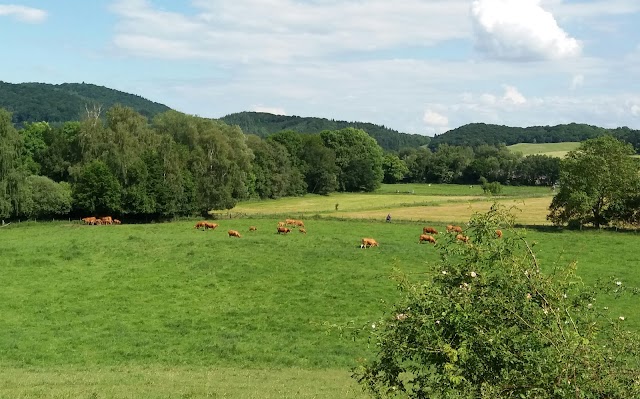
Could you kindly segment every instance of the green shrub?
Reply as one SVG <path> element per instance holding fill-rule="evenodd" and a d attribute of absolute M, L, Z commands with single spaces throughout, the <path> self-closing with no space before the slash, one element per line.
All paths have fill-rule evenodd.
<path fill-rule="evenodd" d="M 488 213 L 473 216 L 465 233 L 471 238 L 468 244 L 458 242 L 451 236 L 440 239 L 437 247 L 440 253 L 438 267 L 424 281 L 414 282 L 403 276 L 397 277 L 403 297 L 389 316 L 366 327 L 377 348 L 376 358 L 364 361 L 354 372 L 354 377 L 375 397 L 499 399 L 506 398 L 556 399 L 640 397 L 639 339 L 624 329 L 624 315 L 612 320 L 604 314 L 602 304 L 596 305 L 596 288 L 587 289 L 575 275 L 575 263 L 548 276 L 542 273 L 531 244 L 510 228 L 513 219 L 509 212 L 495 206 Z M 626 291 L 621 282 L 610 282 L 610 286 L 620 294 Z M 506 232 L 503 239 L 496 238 L 497 227 Z"/>

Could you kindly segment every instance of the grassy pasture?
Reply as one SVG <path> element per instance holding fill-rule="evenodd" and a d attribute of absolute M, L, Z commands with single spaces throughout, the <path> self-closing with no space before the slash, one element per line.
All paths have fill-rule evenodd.
<path fill-rule="evenodd" d="M 520 152 L 525 156 L 538 154 L 559 157 L 563 157 L 570 151 L 577 149 L 581 142 L 562 142 L 560 143 L 520 143 L 508 146 L 509 149 L 514 152 Z"/>
<path fill-rule="evenodd" d="M 20 223 L 0 230 L 0 315 L 0 397 L 21 398 L 88 397 L 111 398 L 229 397 L 240 398 L 360 398 L 360 390 L 348 375 L 358 358 L 372 355 L 365 340 L 355 341 L 326 330 L 325 323 L 366 325 L 381 314 L 397 296 L 394 283 L 388 279 L 395 266 L 418 277 L 422 272 L 431 272 L 437 257 L 432 245 L 416 243 L 423 223 L 394 221 L 390 223 L 349 220 L 305 220 L 308 235 L 295 232 L 284 237 L 275 233 L 276 218 L 220 220 L 218 230 L 204 232 L 193 229 L 193 221 L 145 225 L 91 226 L 63 223 Z M 546 271 L 577 260 L 579 275 L 588 283 L 599 277 L 615 277 L 626 285 L 639 286 L 637 248 L 638 234 L 601 231 L 566 231 L 549 229 L 527 232 Z M 607 298 L 594 304 L 599 307 L 608 306 L 612 319 L 624 314 L 628 326 L 640 330 L 640 317 L 635 302 L 628 298 L 614 303 Z M 359 249 L 359 238 L 371 235 L 380 242 L 380 248 Z M 238 229 L 243 235 L 242 239 L 228 238 L 226 229 Z M 440 231 L 445 223 L 432 223 Z M 250 234 L 250 224 L 259 228 Z"/>
<path fill-rule="evenodd" d="M 553 192 L 547 187 L 524 187 L 508 186 L 504 187 L 504 194 L 495 197 L 483 195 L 480 186 L 433 184 L 408 184 L 406 185 L 383 185 L 377 192 L 368 194 L 350 193 L 335 193 L 327 196 L 309 195 L 299 198 L 284 198 L 273 200 L 243 202 L 234 208 L 233 212 L 256 217 L 262 215 L 279 216 L 296 215 L 303 218 L 316 215 L 325 218 L 342 218 L 372 220 L 383 220 L 390 212 L 393 220 L 416 221 L 455 222 L 459 223 L 466 222 L 474 212 L 483 212 L 489 209 L 495 201 L 509 207 L 517 208 L 514 212 L 519 223 L 530 225 L 550 225 L 546 219 Z M 339 205 L 336 212 L 335 204 Z"/>

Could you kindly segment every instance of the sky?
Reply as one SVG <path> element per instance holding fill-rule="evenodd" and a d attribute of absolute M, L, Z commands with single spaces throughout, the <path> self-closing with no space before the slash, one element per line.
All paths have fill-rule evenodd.
<path fill-rule="evenodd" d="M 90 83 L 136 94 L 188 114 L 217 118 L 234 112 L 251 111 L 376 123 L 403 132 L 432 136 L 469 123 L 479 122 L 522 127 L 577 122 L 610 128 L 625 126 L 640 130 L 640 0 L 171 0 L 0 0 L 1 82 Z"/>

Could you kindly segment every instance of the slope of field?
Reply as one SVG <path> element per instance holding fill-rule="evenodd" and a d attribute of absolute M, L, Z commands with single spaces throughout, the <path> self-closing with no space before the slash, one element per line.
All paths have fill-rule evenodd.
<path fill-rule="evenodd" d="M 118 397 L 351 398 L 363 397 L 348 372 L 360 358 L 370 356 L 373 350 L 366 341 L 366 330 L 397 298 L 396 284 L 388 278 L 396 267 L 420 279 L 423 273 L 438 273 L 436 248 L 429 244 L 417 244 L 423 224 L 324 220 L 305 220 L 308 235 L 295 232 L 286 236 L 275 234 L 276 218 L 220 220 L 218 230 L 202 232 L 193 228 L 193 221 L 146 225 L 84 226 L 77 223 L 17 223 L 0 230 L 1 258 L 0 329 L 0 398 Z M 577 260 L 578 273 L 587 284 L 599 278 L 615 278 L 625 285 L 639 286 L 640 278 L 635 272 L 640 265 L 635 249 L 639 237 L 633 233 L 563 231 L 553 230 L 528 232 L 544 271 Z M 627 327 L 640 329 L 635 299 L 629 297 L 617 302 L 607 298 L 593 302 L 613 319 L 624 316 Z M 360 237 L 373 236 L 380 242 L 380 248 L 359 249 Z M 227 237 L 226 229 L 238 229 L 244 236 L 239 239 Z M 353 341 L 350 334 L 355 328 L 365 328 L 362 337 Z M 328 326 L 347 326 L 343 333 Z M 437 237 L 441 244 L 447 241 L 443 233 Z M 255 225 L 259 230 L 249 233 L 249 226 Z M 433 224 L 442 231 L 444 224 Z"/>
<path fill-rule="evenodd" d="M 524 156 L 537 154 L 558 157 L 564 157 L 567 152 L 577 149 L 581 142 L 561 142 L 559 143 L 541 143 L 537 144 L 527 143 L 521 143 L 508 146 L 509 149 L 514 152 L 521 152 Z"/>
<path fill-rule="evenodd" d="M 548 187 L 518 187 L 510 186 L 504 187 L 504 194 L 499 196 L 484 196 L 480 186 L 411 184 L 409 185 L 384 185 L 377 192 L 368 194 L 348 193 L 335 193 L 327 196 L 307 195 L 303 197 L 261 201 L 249 201 L 238 204 L 230 213 L 253 216 L 266 215 L 297 215 L 301 217 L 315 216 L 329 218 L 375 219 L 382 220 L 391 213 L 393 220 L 447 222 L 463 223 L 475 212 L 483 212 L 488 210 L 495 201 L 509 207 L 514 207 L 517 220 L 520 224 L 539 225 L 548 225 L 546 218 L 553 193 Z"/>

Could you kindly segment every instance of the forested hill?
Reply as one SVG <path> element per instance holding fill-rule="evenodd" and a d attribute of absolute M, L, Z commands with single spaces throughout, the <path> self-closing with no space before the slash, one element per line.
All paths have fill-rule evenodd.
<path fill-rule="evenodd" d="M 471 123 L 446 132 L 433 138 L 428 146 L 435 148 L 440 144 L 476 146 L 483 144 L 496 145 L 502 143 L 509 145 L 520 143 L 549 143 L 582 141 L 606 134 L 610 134 L 619 139 L 633 144 L 636 150 L 640 150 L 640 130 L 635 130 L 625 127 L 613 129 L 607 129 L 590 125 L 573 123 L 554 126 L 536 126 L 524 128 L 480 123 Z"/>
<path fill-rule="evenodd" d="M 25 122 L 63 122 L 81 119 L 86 113 L 85 105 L 90 109 L 95 105 L 101 106 L 104 112 L 116 103 L 132 108 L 141 114 L 149 118 L 170 108 L 162 104 L 150 101 L 140 96 L 123 92 L 105 87 L 91 84 L 79 83 L 65 83 L 56 85 L 43 83 L 27 83 L 13 84 L 0 81 L 0 107 L 13 113 L 12 122 L 19 125 Z"/>
<path fill-rule="evenodd" d="M 429 143 L 430 137 L 414 134 L 403 133 L 378 125 L 370 123 L 338 121 L 315 117 L 287 116 L 256 112 L 241 112 L 224 116 L 221 120 L 230 125 L 237 125 L 247 134 L 253 134 L 263 137 L 285 130 L 289 130 L 301 133 L 318 133 L 325 130 L 338 130 L 350 127 L 361 129 L 376 139 L 379 145 L 386 150 L 399 150 L 406 147 L 419 147 Z"/>

